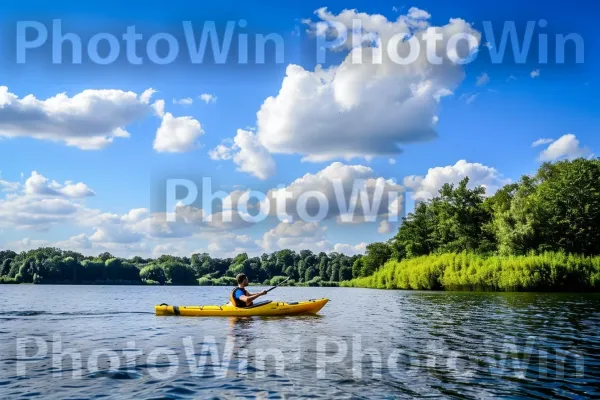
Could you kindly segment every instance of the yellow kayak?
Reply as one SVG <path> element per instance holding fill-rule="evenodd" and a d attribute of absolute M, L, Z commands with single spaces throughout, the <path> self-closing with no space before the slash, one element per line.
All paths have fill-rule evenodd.
<path fill-rule="evenodd" d="M 239 308 L 229 304 L 220 306 L 216 305 L 196 306 L 176 306 L 164 304 L 156 305 L 155 310 L 156 315 L 204 316 L 261 316 L 284 315 L 311 314 L 315 314 L 323 308 L 329 300 L 325 298 L 320 299 L 286 303 L 284 302 L 266 301 L 257 303 L 252 306 L 244 308 Z"/>

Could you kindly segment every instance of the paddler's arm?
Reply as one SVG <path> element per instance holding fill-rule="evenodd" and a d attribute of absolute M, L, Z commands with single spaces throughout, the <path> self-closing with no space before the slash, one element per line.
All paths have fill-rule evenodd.
<path fill-rule="evenodd" d="M 251 294 L 247 296 L 245 295 L 240 296 L 239 299 L 247 304 L 250 303 L 257 298 L 268 293 L 265 291 L 263 291 L 255 294 Z"/>
<path fill-rule="evenodd" d="M 254 294 L 248 292 L 249 294 L 249 296 L 260 296 L 268 293 L 266 292 L 268 291 L 264 290 L 258 293 L 254 293 Z"/>

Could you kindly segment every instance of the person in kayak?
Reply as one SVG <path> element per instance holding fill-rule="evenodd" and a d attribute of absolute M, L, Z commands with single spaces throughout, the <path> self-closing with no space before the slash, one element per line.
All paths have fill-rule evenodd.
<path fill-rule="evenodd" d="M 254 294 L 249 293 L 245 288 L 248 284 L 248 280 L 246 274 L 241 273 L 236 276 L 236 280 L 239 285 L 233 289 L 230 298 L 231 304 L 241 308 L 246 307 L 252 306 L 255 299 L 267 293 L 268 292 L 264 290 L 258 293 Z"/>

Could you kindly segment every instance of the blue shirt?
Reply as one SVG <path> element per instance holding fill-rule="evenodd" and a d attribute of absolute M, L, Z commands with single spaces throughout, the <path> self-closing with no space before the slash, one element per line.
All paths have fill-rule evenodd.
<path fill-rule="evenodd" d="M 245 293 L 243 289 L 239 288 L 237 288 L 234 293 L 234 298 L 238 300 L 239 300 L 242 295 L 245 295 Z"/>

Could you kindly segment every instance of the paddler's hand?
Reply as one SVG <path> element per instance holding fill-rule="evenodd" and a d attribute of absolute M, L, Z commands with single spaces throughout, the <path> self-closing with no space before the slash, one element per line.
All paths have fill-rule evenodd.
<path fill-rule="evenodd" d="M 266 292 L 268 291 L 264 290 L 260 292 L 261 297 L 262 295 L 266 295 L 268 293 Z"/>

